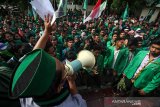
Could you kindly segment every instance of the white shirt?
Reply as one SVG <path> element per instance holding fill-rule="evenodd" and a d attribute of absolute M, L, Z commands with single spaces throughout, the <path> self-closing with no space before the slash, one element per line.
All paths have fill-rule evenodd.
<path fill-rule="evenodd" d="M 148 66 L 150 63 L 147 65 L 147 64 L 149 61 L 149 53 L 148 53 L 143 60 L 141 64 L 135 73 L 134 76 L 134 78 L 137 74 L 138 73 L 142 70 L 144 66 Z M 160 57 L 160 54 L 159 56 L 153 59 L 154 60 Z"/>
<path fill-rule="evenodd" d="M 120 50 L 117 50 L 115 47 L 114 52 L 114 58 L 112 66 L 113 69 L 115 64 L 115 63 Z"/>
<path fill-rule="evenodd" d="M 82 98 L 80 94 L 70 95 L 72 94 L 70 94 L 65 101 L 63 101 L 60 105 L 54 106 L 49 106 L 52 107 L 87 107 L 86 101 Z M 28 98 L 20 98 L 20 101 L 21 107 L 41 107 L 35 103 L 32 98 L 32 97 Z"/>
<path fill-rule="evenodd" d="M 132 52 L 129 52 L 129 61 L 131 61 L 133 59 L 134 55 Z"/>

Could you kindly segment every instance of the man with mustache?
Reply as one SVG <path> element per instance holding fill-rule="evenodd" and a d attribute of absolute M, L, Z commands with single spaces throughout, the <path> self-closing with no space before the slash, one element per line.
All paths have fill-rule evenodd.
<path fill-rule="evenodd" d="M 129 91 L 129 96 L 137 96 L 135 97 L 142 96 L 154 96 L 154 90 L 156 90 L 160 85 L 160 36 L 158 36 L 151 40 L 151 45 L 150 43 L 149 51 L 141 51 L 137 54 L 124 71 L 123 76 L 126 91 Z"/>

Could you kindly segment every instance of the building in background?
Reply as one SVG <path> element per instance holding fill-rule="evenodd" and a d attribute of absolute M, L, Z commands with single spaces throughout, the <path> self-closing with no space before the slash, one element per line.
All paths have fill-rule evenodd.
<path fill-rule="evenodd" d="M 143 17 L 143 20 L 149 21 L 149 23 L 154 22 L 159 19 L 157 18 L 160 18 L 160 3 L 154 5 L 147 7 L 147 6 L 143 8 L 142 12 L 141 12 L 140 16 L 141 20 Z"/>

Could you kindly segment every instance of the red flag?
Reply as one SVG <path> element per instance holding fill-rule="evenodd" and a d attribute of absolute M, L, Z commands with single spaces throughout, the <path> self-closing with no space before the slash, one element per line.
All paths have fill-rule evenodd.
<path fill-rule="evenodd" d="M 101 4 L 101 0 L 98 0 L 98 1 L 91 12 L 89 16 L 85 19 L 84 19 L 83 23 L 84 23 L 90 20 L 97 18 L 101 15 L 102 12 L 106 7 L 107 2 L 106 1 Z"/>
<path fill-rule="evenodd" d="M 99 12 L 99 8 L 101 4 L 101 0 L 98 0 L 98 1 L 94 7 L 93 10 L 96 10 L 94 11 L 93 12 L 90 17 L 94 18 L 97 13 L 98 10 Z"/>
<path fill-rule="evenodd" d="M 98 0 L 98 1 L 94 7 L 93 6 L 93 10 L 101 5 L 101 0 Z"/>

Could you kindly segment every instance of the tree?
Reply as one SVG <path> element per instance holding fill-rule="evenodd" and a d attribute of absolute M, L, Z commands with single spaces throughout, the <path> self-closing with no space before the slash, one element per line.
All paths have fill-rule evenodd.
<path fill-rule="evenodd" d="M 146 4 L 145 0 L 113 0 L 112 5 L 111 3 L 111 7 L 112 11 L 116 12 L 117 14 L 121 15 L 125 8 L 127 3 L 128 3 L 129 7 L 130 15 L 135 15 L 137 11 L 140 11 L 143 7 L 147 6 L 143 4 Z"/>

